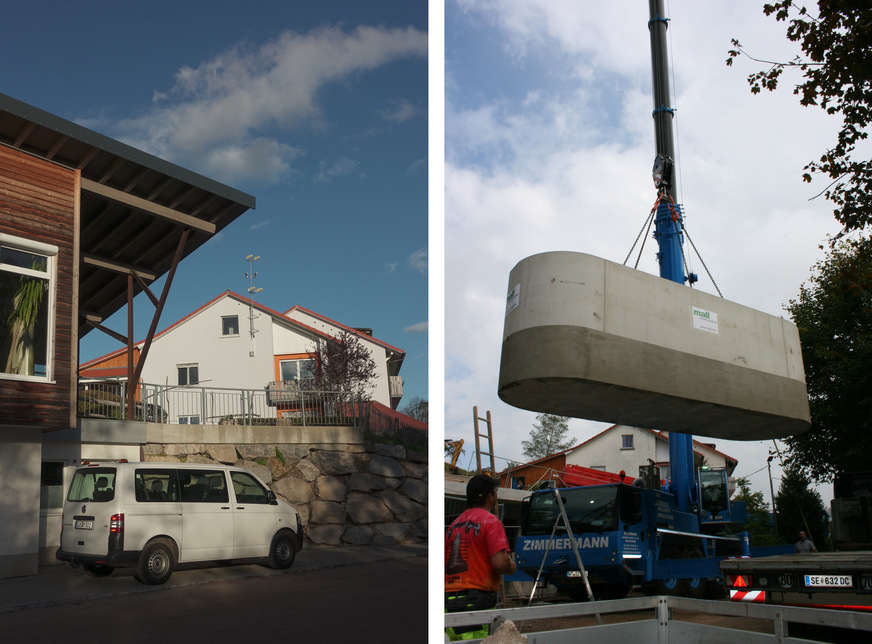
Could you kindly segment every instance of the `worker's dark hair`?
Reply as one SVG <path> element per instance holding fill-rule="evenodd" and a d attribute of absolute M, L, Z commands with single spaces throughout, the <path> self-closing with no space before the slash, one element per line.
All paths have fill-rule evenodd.
<path fill-rule="evenodd" d="M 488 475 L 483 474 L 479 474 L 471 478 L 466 489 L 468 507 L 478 507 L 485 504 L 487 496 L 496 489 L 497 485 L 496 481 Z"/>

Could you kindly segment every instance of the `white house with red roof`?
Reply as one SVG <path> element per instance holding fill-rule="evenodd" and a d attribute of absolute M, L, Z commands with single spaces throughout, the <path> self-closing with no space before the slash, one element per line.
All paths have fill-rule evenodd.
<path fill-rule="evenodd" d="M 567 465 L 575 465 L 618 474 L 622 469 L 628 476 L 635 477 L 639 476 L 639 466 L 648 465 L 650 458 L 660 469 L 661 479 L 668 479 L 670 475 L 669 462 L 669 433 L 622 425 L 613 425 L 583 442 L 568 449 L 513 468 L 501 473 L 501 479 L 511 476 L 511 480 L 501 480 L 501 485 L 528 488 L 539 481 L 555 478 L 555 474 L 564 471 Z M 693 440 L 695 465 L 704 463 L 713 468 L 724 468 L 730 476 L 738 463 L 737 459 L 717 450 L 714 444 Z"/>
<path fill-rule="evenodd" d="M 272 382 L 297 380 L 306 376 L 320 343 L 335 341 L 339 330 L 351 333 L 370 353 L 377 365 L 371 400 L 396 410 L 402 396 L 402 382 L 399 375 L 405 352 L 372 336 L 371 331 L 351 328 L 301 307 L 295 307 L 283 314 L 229 291 L 227 291 L 155 335 L 142 371 L 141 383 L 173 387 L 200 386 L 210 388 L 263 390 Z M 126 348 L 79 365 L 79 375 L 81 380 L 123 377 L 126 373 L 127 352 Z M 183 411 L 173 411 L 169 422 L 198 424 L 206 421 L 193 414 L 186 417 Z M 134 346 L 134 360 L 138 360 L 142 342 Z"/>

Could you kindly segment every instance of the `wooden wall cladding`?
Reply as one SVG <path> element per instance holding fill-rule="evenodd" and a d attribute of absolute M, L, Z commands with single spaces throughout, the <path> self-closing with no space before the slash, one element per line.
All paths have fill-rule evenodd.
<path fill-rule="evenodd" d="M 54 340 L 53 347 L 52 376 L 49 382 L 35 382 L 7 379 L 0 374 L 0 425 L 20 425 L 40 428 L 46 431 L 70 427 L 75 421 L 75 388 L 77 353 L 76 325 L 77 261 L 76 237 L 79 185 L 78 172 L 4 146 L 0 146 L 0 232 L 58 246 Z"/>

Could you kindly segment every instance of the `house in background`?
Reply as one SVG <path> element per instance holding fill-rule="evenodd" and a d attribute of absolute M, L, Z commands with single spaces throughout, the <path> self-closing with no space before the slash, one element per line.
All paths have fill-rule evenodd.
<path fill-rule="evenodd" d="M 649 459 L 659 467 L 662 481 L 669 479 L 669 434 L 648 429 L 619 425 L 613 425 L 579 445 L 513 468 L 500 473 L 500 486 L 526 490 L 542 480 L 554 480 L 569 464 L 618 474 L 622 469 L 628 476 L 636 478 L 639 474 L 639 466 L 649 465 Z M 693 440 L 694 462 L 697 467 L 703 463 L 713 468 L 724 468 L 730 477 L 738 463 L 736 459 L 717 450 L 714 445 Z"/>
<path fill-rule="evenodd" d="M 138 457 L 145 430 L 117 420 L 111 428 L 77 418 L 77 374 L 79 337 L 102 327 L 102 322 L 146 289 L 153 297 L 158 317 L 178 264 L 256 203 L 250 196 L 0 93 L 0 471 L 3 475 L 3 493 L 0 497 L 0 578 L 36 574 L 40 563 L 52 561 L 54 552 L 45 546 L 47 534 L 59 534 L 64 481 L 70 467 L 87 458 Z M 161 276 L 166 276 L 160 298 L 147 289 Z M 106 329 L 124 342 L 129 339 Z"/>
<path fill-rule="evenodd" d="M 176 389 L 199 385 L 210 389 L 265 390 L 274 382 L 293 383 L 311 376 L 314 367 L 316 348 L 324 343 L 336 342 L 341 331 L 349 333 L 368 350 L 377 367 L 370 400 L 390 410 L 396 409 L 402 397 L 402 384 L 399 374 L 405 354 L 402 350 L 373 337 L 371 331 L 351 328 L 301 307 L 295 307 L 282 314 L 240 295 L 227 291 L 155 335 L 139 382 Z M 120 365 L 127 363 L 128 348 L 123 349 L 80 365 L 79 373 L 82 380 L 123 377 Z M 165 422 L 187 424 L 214 424 L 225 415 L 208 407 L 190 408 L 177 404 L 166 406 L 167 416 Z M 282 404 L 274 404 L 271 409 L 260 409 L 259 414 L 282 415 Z M 139 343 L 133 347 L 135 362 L 138 358 Z"/>

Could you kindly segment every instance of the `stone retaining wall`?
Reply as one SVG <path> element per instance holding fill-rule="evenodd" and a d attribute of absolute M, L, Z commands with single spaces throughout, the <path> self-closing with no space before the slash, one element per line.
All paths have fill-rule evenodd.
<path fill-rule="evenodd" d="M 407 451 L 403 446 L 360 443 L 306 445 L 302 444 L 150 443 L 143 447 L 143 460 L 154 462 L 176 462 L 237 465 L 250 470 L 269 485 L 279 497 L 294 506 L 300 512 L 307 541 L 323 545 L 348 545 L 424 543 L 427 536 L 427 503 L 428 485 L 426 453 Z"/>

